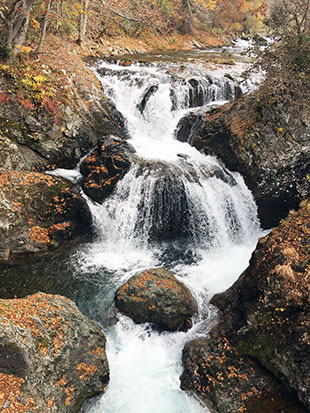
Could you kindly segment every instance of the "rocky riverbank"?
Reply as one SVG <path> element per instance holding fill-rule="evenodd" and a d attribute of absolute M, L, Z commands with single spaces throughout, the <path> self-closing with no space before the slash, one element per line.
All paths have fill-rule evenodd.
<path fill-rule="evenodd" d="M 278 224 L 281 219 L 285 217 L 291 208 L 297 208 L 301 200 L 310 195 L 310 181 L 309 177 L 310 163 L 310 126 L 309 122 L 310 110 L 309 106 L 304 106 L 296 111 L 296 106 L 283 100 L 268 104 L 263 100 L 264 90 L 273 86 L 269 84 L 262 86 L 260 90 L 250 95 L 244 96 L 233 103 L 198 114 L 190 114 L 181 120 L 178 129 L 177 138 L 182 141 L 187 141 L 201 151 L 219 157 L 230 170 L 240 172 L 243 176 L 247 185 L 251 190 L 258 206 L 260 219 L 264 228 L 269 228 Z"/>
<path fill-rule="evenodd" d="M 62 69 L 53 61 L 36 62 L 34 72 L 22 65 L 19 77 L 13 67 L 1 65 L 0 94 L 0 220 L 2 286 L 0 290 L 8 299 L 17 291 L 21 297 L 27 289 L 38 291 L 38 285 L 27 285 L 33 274 L 40 278 L 39 269 L 45 266 L 43 254 L 58 252 L 72 241 L 80 241 L 91 236 L 92 223 L 89 209 L 78 188 L 66 180 L 55 178 L 41 172 L 58 167 L 73 168 L 81 157 L 95 147 L 81 164 L 82 187 L 88 196 L 100 203 L 112 193 L 117 183 L 130 168 L 132 148 L 123 140 L 127 136 L 124 118 L 105 97 L 92 71 L 74 54 L 70 54 L 71 66 Z M 305 408 L 296 401 L 295 396 L 309 409 L 308 344 L 308 309 L 309 203 L 305 202 L 298 213 L 292 213 L 280 227 L 259 244 L 248 269 L 230 290 L 212 301 L 222 312 L 221 323 L 211 333 L 209 339 L 201 338 L 186 345 L 183 355 L 184 371 L 181 381 L 183 390 L 193 390 L 215 410 L 223 412 L 248 411 L 255 413 L 266 411 L 303 412 Z M 104 349 L 105 340 L 99 329 L 88 321 L 64 297 L 39 295 L 19 300 L 2 300 L 0 316 L 4 319 L 0 349 L 4 360 L 0 366 L 3 382 L 10 383 L 10 388 L 2 387 L 4 407 L 42 411 L 77 411 L 84 399 L 104 390 L 108 377 L 108 369 Z M 206 114 L 190 115 L 183 120 L 179 133 L 179 140 L 187 140 L 199 150 L 219 156 L 229 169 L 242 173 L 258 204 L 261 219 L 265 227 L 275 226 L 290 208 L 309 195 L 309 112 L 306 108 L 294 118 L 285 103 L 268 106 L 261 104 L 257 93 L 219 109 L 213 109 Z M 191 327 L 191 317 L 197 313 L 197 305 L 188 289 L 167 272 L 153 269 L 129 280 L 117 293 L 116 300 L 119 309 L 138 323 L 151 322 L 164 329 L 185 331 Z M 189 213 L 181 180 L 169 175 L 162 177 L 159 199 L 173 193 L 164 205 L 153 200 L 151 238 L 178 238 L 183 224 L 188 220 Z M 62 290 L 74 279 L 71 272 L 67 280 L 60 262 L 49 272 L 48 287 L 46 280 L 39 280 L 45 288 L 57 290 L 62 282 Z M 36 261 L 25 260 L 25 269 L 20 264 L 25 255 L 43 258 Z M 87 281 L 75 281 L 73 285 L 82 290 Z M 161 222 L 162 216 L 168 216 L 167 224 Z M 178 201 L 179 211 L 171 207 Z M 101 314 L 100 322 L 107 316 Z M 24 273 L 18 277 L 21 267 Z"/>
<path fill-rule="evenodd" d="M 309 357 L 310 351 L 309 328 L 309 273 L 310 200 L 305 200 L 298 211 L 291 211 L 288 217 L 268 235 L 261 239 L 252 257 L 248 268 L 233 286 L 224 293 L 215 296 L 210 302 L 220 309 L 220 323 L 211 331 L 210 336 L 187 344 L 183 353 L 184 372 L 181 379 L 183 389 L 191 389 L 213 406 L 216 411 L 226 412 L 245 411 L 256 413 L 261 411 L 276 412 L 279 408 L 286 412 L 301 412 L 310 410 L 309 379 Z M 292 401 L 288 401 L 285 388 L 293 396 L 297 396 L 304 408 Z"/>

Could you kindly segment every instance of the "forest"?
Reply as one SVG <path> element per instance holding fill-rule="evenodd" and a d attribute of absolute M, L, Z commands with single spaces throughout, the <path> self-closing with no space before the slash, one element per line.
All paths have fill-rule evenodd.
<path fill-rule="evenodd" d="M 21 0 L 17 1 L 4 1 L 0 11 L 1 23 L 2 54 L 9 53 L 17 54 L 22 51 L 30 50 L 36 53 L 40 52 L 47 30 L 64 37 L 74 39 L 80 44 L 87 38 L 95 42 L 103 36 L 113 37 L 118 35 L 139 37 L 144 33 L 156 33 L 162 36 L 169 36 L 176 32 L 183 34 L 191 34 L 197 28 L 219 36 L 235 35 L 242 32 L 255 34 L 261 26 L 262 17 L 266 15 L 267 5 L 259 0 L 235 0 L 229 3 L 219 0 L 181 0 L 169 1 L 165 0 L 153 1 L 94 1 L 90 0 L 80 1 L 51 0 L 51 1 Z"/>

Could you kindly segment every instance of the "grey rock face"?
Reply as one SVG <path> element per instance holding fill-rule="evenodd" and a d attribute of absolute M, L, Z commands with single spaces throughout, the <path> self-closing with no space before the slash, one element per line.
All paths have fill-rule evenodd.
<path fill-rule="evenodd" d="M 204 400 L 211 403 L 217 411 L 222 413 L 240 411 L 241 407 L 249 412 L 308 412 L 310 408 L 310 367 L 309 312 L 310 304 L 309 274 L 310 270 L 309 263 L 310 250 L 309 241 L 310 201 L 305 199 L 298 211 L 291 211 L 288 217 L 266 237 L 262 238 L 252 256 L 249 266 L 232 287 L 225 292 L 214 296 L 210 302 L 220 309 L 220 322 L 211 332 L 209 337 L 188 343 L 184 348 L 183 357 L 184 372 L 181 379 L 183 389 L 195 391 Z M 297 396 L 299 400 L 293 400 Z"/>
<path fill-rule="evenodd" d="M 0 408 L 10 411 L 23 412 L 50 413 L 54 412 L 65 413 L 77 412 L 84 400 L 104 391 L 109 379 L 109 369 L 105 351 L 105 338 L 99 327 L 90 322 L 77 308 L 73 302 L 61 296 L 39 293 L 22 299 L 0 300 L 0 387 L 1 391 Z"/>

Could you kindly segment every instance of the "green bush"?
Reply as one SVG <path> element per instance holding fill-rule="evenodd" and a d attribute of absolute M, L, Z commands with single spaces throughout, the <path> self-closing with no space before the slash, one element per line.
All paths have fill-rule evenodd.
<path fill-rule="evenodd" d="M 5 60 L 12 56 L 12 50 L 5 45 L 4 44 L 0 44 L 0 58 L 1 60 Z"/>
<path fill-rule="evenodd" d="M 167 15 L 168 16 L 170 16 L 172 14 L 172 10 L 171 5 L 167 0 L 163 0 L 160 5 L 160 7 L 163 13 Z"/>

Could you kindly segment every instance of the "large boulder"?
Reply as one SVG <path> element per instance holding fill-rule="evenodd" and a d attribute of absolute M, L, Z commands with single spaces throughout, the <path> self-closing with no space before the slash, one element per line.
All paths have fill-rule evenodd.
<path fill-rule="evenodd" d="M 232 332 L 238 332 L 235 338 L 236 345 L 242 353 L 255 358 L 290 389 L 297 394 L 300 400 L 310 409 L 310 338 L 309 334 L 310 318 L 310 200 L 302 202 L 301 207 L 297 212 L 291 211 L 287 219 L 283 221 L 281 225 L 260 241 L 251 259 L 250 266 L 233 286 L 226 292 L 213 298 L 212 302 L 223 311 L 223 315 Z"/>
<path fill-rule="evenodd" d="M 0 164 L 0 172 L 16 170 L 21 171 L 27 171 L 48 169 L 52 166 L 59 167 L 75 167 L 80 158 L 93 148 L 102 134 L 114 134 L 122 137 L 127 136 L 125 121 L 120 113 L 104 94 L 102 89 L 92 70 L 83 64 L 82 73 L 77 69 L 72 75 L 68 73 L 64 76 L 59 69 L 60 62 L 53 61 L 51 68 L 44 68 L 49 72 L 53 70 L 53 78 L 49 73 L 31 77 L 30 74 L 18 76 L 14 75 L 11 68 L 3 65 L 0 69 L 0 88 L 1 92 L 0 117 L 0 160 L 5 159 Z M 50 93 L 41 94 L 46 88 Z M 56 95 L 55 87 L 59 95 Z"/>
<path fill-rule="evenodd" d="M 156 324 L 163 328 L 174 331 L 176 330 L 187 331 L 192 325 L 191 318 L 197 311 L 197 304 L 189 290 L 185 285 L 177 280 L 172 273 L 162 268 L 154 268 L 132 277 L 117 291 L 115 299 L 117 308 L 123 313 L 131 318 L 137 323 L 144 323 L 148 322 Z"/>
<path fill-rule="evenodd" d="M 61 246 L 69 240 L 80 239 L 90 234 L 92 221 L 90 212 L 86 202 L 71 183 L 63 179 L 40 173 L 23 172 L 0 173 L 0 258 L 2 262 L 21 254 L 44 251 Z"/>
<path fill-rule="evenodd" d="M 128 171 L 131 165 L 130 158 L 130 153 L 134 152 L 134 150 L 127 142 L 117 138 L 117 137 L 112 136 L 110 137 L 104 137 L 99 140 L 97 146 L 92 152 L 82 163 L 80 169 L 85 178 L 82 183 L 83 189 L 84 191 L 89 197 L 98 202 L 102 202 L 113 190 L 118 182 Z"/>
<path fill-rule="evenodd" d="M 220 323 L 211 334 L 210 338 L 205 339 L 204 350 L 201 354 L 195 350 L 195 363 L 200 366 L 205 365 L 206 355 L 214 354 L 214 349 L 218 342 L 223 350 L 228 348 L 226 342 L 233 348 L 236 355 L 230 358 L 229 364 L 234 368 L 238 367 L 240 358 L 250 359 L 255 362 L 255 370 L 261 365 L 268 374 L 274 376 L 292 395 L 296 395 L 309 412 L 310 406 L 310 341 L 309 337 L 310 319 L 310 236 L 310 200 L 305 200 L 297 212 L 291 211 L 288 217 L 268 235 L 260 240 L 247 269 L 233 286 L 225 292 L 212 298 L 211 303 L 220 309 Z M 189 360 L 186 351 L 184 387 L 189 389 L 194 371 L 188 369 Z M 212 382 L 215 374 L 207 362 L 205 371 L 201 370 L 204 384 Z M 228 402 L 232 400 L 229 391 L 235 390 L 235 383 L 227 382 Z M 252 392 L 252 380 L 248 379 L 247 392 Z M 224 393 L 218 392 L 218 385 L 215 389 L 217 397 L 222 397 Z M 224 408 L 220 412 L 232 411 Z M 215 401 L 215 396 L 210 398 Z"/>
<path fill-rule="evenodd" d="M 247 356 L 242 355 L 229 339 L 221 334 L 221 330 L 216 327 L 208 338 L 197 338 L 187 343 L 183 350 L 182 358 L 184 370 L 180 379 L 182 389 L 198 395 L 202 402 L 214 412 L 227 413 L 245 412 L 250 413 L 306 413 L 307 411 L 296 399 L 288 394 L 284 386 L 276 380 L 274 376 Z"/>
<path fill-rule="evenodd" d="M 291 208 L 296 208 L 301 200 L 310 195 L 310 186 L 308 173 L 310 169 L 310 106 L 304 105 L 303 109 L 296 112 L 296 107 L 284 100 L 272 103 L 264 99 L 265 88 L 273 86 L 263 86 L 261 90 L 251 95 L 244 96 L 239 100 L 220 108 L 210 110 L 204 114 L 190 114 L 180 121 L 177 134 L 177 138 L 182 141 L 186 141 L 205 153 L 218 156 L 231 171 L 238 171 L 243 175 L 246 183 L 251 190 L 258 206 L 259 215 L 263 226 L 269 228 L 278 224 L 287 214 Z"/>
<path fill-rule="evenodd" d="M 39 293 L 22 299 L 0 300 L 0 409 L 4 411 L 19 412 L 70 413 L 77 412 L 84 400 L 104 391 L 109 379 L 109 369 L 105 351 L 105 338 L 99 327 L 92 323 L 79 311 L 74 303 L 64 297 Z"/>

